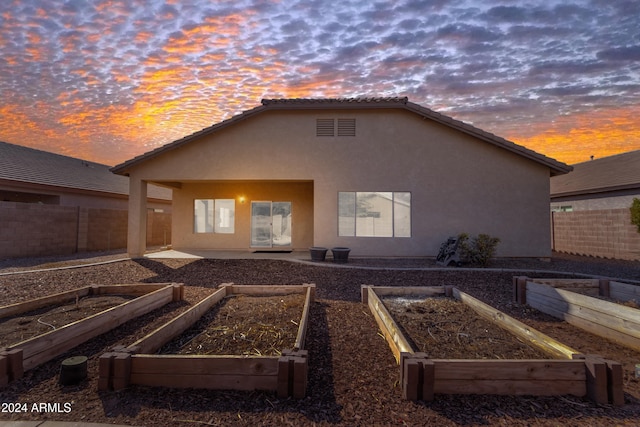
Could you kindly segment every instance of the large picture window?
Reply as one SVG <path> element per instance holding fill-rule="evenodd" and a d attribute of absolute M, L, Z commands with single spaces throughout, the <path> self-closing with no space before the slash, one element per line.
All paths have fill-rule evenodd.
<path fill-rule="evenodd" d="M 196 199 L 194 202 L 194 233 L 215 233 L 230 234 L 234 233 L 235 213 L 235 199 Z"/>
<path fill-rule="evenodd" d="M 338 192 L 338 236 L 387 237 L 411 237 L 411 193 L 407 192 Z"/>

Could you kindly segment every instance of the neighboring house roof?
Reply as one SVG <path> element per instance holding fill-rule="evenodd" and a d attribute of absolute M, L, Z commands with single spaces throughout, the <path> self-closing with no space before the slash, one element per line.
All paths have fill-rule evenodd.
<path fill-rule="evenodd" d="M 198 132 L 175 141 L 144 154 L 136 157 L 112 168 L 113 173 L 126 175 L 129 168 L 165 152 L 172 150 L 203 136 L 211 134 L 263 112 L 273 110 L 334 109 L 359 109 L 394 108 L 407 110 L 434 121 L 455 129 L 549 167 L 552 176 L 570 172 L 572 167 L 495 135 L 408 101 L 408 98 L 390 97 L 388 98 L 347 98 L 325 99 L 263 99 L 260 106 L 243 112 L 229 119 L 213 125 Z"/>
<path fill-rule="evenodd" d="M 634 189 L 640 190 L 640 150 L 629 152 L 576 164 L 572 172 L 562 176 L 558 176 L 551 179 L 550 193 L 552 198 L 579 195 L 600 193 L 614 191 Z"/>
<path fill-rule="evenodd" d="M 109 166 L 22 146 L 0 141 L 0 181 L 31 184 L 36 185 L 111 194 L 111 195 L 128 196 L 129 192 L 129 179 L 116 175 L 110 172 Z M 163 200 L 171 200 L 171 190 L 153 186 L 149 188 L 148 197 Z"/>

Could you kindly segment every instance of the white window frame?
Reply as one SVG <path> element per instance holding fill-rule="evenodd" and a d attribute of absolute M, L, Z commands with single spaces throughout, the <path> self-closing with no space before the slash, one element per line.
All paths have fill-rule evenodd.
<path fill-rule="evenodd" d="M 194 224 L 193 232 L 196 234 L 235 234 L 235 199 L 194 199 Z"/>
<path fill-rule="evenodd" d="M 411 218 L 411 192 L 374 192 L 338 192 L 338 237 L 373 237 L 410 238 L 412 229 Z M 386 215 L 382 212 L 362 209 L 367 197 L 371 199 L 372 195 L 391 201 L 390 212 L 386 209 Z M 385 221 L 377 222 L 375 218 L 390 217 Z M 404 205 L 403 209 L 399 210 L 400 205 Z M 372 222 L 367 226 L 363 225 L 368 222 Z M 376 231 L 376 222 L 378 226 L 378 231 Z M 366 218 L 372 218 L 367 222 Z"/>

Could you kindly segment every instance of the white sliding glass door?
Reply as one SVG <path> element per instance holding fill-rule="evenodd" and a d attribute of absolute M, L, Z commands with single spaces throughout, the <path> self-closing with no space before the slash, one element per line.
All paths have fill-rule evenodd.
<path fill-rule="evenodd" d="M 285 247 L 291 246 L 291 202 L 281 202 L 259 201 L 257 202 L 252 202 L 251 211 L 251 246 L 258 248 Z"/>

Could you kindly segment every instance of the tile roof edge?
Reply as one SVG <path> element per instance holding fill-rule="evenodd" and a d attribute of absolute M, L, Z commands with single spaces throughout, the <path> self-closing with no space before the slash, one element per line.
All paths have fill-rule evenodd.
<path fill-rule="evenodd" d="M 590 194 L 607 193 L 607 192 L 640 189 L 640 183 L 632 184 L 616 185 L 600 187 L 591 187 L 580 189 L 561 192 L 551 192 L 550 194 L 551 198 L 556 198 L 574 196 Z"/>
<path fill-rule="evenodd" d="M 615 159 L 621 157 L 626 158 L 632 156 L 640 155 L 640 149 L 634 150 L 615 154 L 608 156 L 596 158 L 573 164 L 572 166 L 581 166 L 589 164 L 589 165 L 594 164 L 598 164 L 604 162 L 611 161 L 615 161 Z"/>

